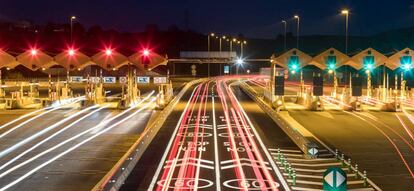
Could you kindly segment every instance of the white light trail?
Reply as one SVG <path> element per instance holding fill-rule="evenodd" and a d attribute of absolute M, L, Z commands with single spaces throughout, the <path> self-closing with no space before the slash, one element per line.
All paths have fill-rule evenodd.
<path fill-rule="evenodd" d="M 21 153 L 17 156 L 10 160 L 6 163 L 1 166 L 0 165 L 0 170 L 4 169 L 6 167 L 22 157 L 23 156 L 28 153 L 35 149 L 44 143 L 58 135 L 63 132 L 70 128 L 74 125 L 88 117 L 101 110 L 108 107 L 109 106 L 103 106 L 91 112 L 75 121 L 61 129 L 45 139 L 28 149 Z"/>
<path fill-rule="evenodd" d="M 116 126 L 122 123 L 131 118 L 135 115 L 148 107 L 153 104 L 153 103 L 156 99 L 157 98 L 152 98 L 149 103 L 148 103 L 141 108 L 136 111 L 123 119 L 118 121 L 107 128 L 92 136 L 75 145 L 61 153 L 43 163 L 12 182 L 1 188 L 0 191 L 3 191 L 15 185 L 42 168 L 60 158 L 70 152 L 81 146 L 86 143 L 100 135 L 110 130 Z"/>
<path fill-rule="evenodd" d="M 26 124 L 42 116 L 46 115 L 46 114 L 59 109 L 65 106 L 66 103 L 57 107 L 55 106 L 49 107 L 53 109 L 51 109 L 44 112 L 25 121 L 12 128 L 5 132 L 0 135 L 0 139 L 12 132 Z M 82 99 L 76 99 L 70 103 L 74 103 L 79 101 Z M 4 126 L 3 124 L 2 128 Z"/>
<path fill-rule="evenodd" d="M 15 144 L 14 144 L 10 147 L 0 152 L 0 158 L 4 157 L 5 156 L 11 152 L 17 149 L 35 139 L 40 136 L 57 127 L 78 116 L 89 110 L 97 107 L 98 106 L 93 106 L 84 109 L 73 114 L 48 127 L 43 129 L 35 134 L 28 137 Z"/>
<path fill-rule="evenodd" d="M 95 125 L 95 126 L 76 135 L 58 144 L 51 148 L 50 148 L 43 152 L 15 166 L 0 174 L 0 178 L 2 178 L 6 175 L 19 168 L 46 154 L 62 146 L 67 143 L 80 137 L 94 130 L 99 127 L 99 125 Z M 117 118 L 134 109 L 134 107 L 132 107 L 118 114 L 110 119 L 109 120 L 111 121 Z M 148 99 L 154 92 L 154 91 L 145 98 L 139 102 L 136 106 L 140 105 L 142 103 Z"/>

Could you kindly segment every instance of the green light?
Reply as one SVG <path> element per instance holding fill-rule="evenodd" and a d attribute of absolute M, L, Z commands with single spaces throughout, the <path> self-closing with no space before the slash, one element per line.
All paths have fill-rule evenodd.
<path fill-rule="evenodd" d="M 299 57 L 296 55 L 294 55 L 290 57 L 289 62 L 289 67 L 291 70 L 295 70 L 299 69 Z"/>
<path fill-rule="evenodd" d="M 330 55 L 329 57 L 328 55 L 326 62 L 328 66 L 328 69 L 333 70 L 335 70 L 337 61 L 336 60 L 336 56 L 332 55 Z"/>
<path fill-rule="evenodd" d="M 400 64 L 401 64 L 403 69 L 406 70 L 406 71 L 411 69 L 412 61 L 412 57 L 410 56 L 402 56 L 400 59 Z"/>
<path fill-rule="evenodd" d="M 375 57 L 370 55 L 369 56 L 365 56 L 363 61 L 364 63 L 365 69 L 368 70 L 372 70 L 374 67 L 375 61 Z"/>

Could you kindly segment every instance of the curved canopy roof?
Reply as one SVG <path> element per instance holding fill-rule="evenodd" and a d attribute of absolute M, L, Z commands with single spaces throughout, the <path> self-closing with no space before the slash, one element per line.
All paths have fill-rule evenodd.
<path fill-rule="evenodd" d="M 386 66 L 393 70 L 400 67 L 402 63 L 401 62 L 401 58 L 405 56 L 411 56 L 411 60 L 412 59 L 414 58 L 414 52 L 413 50 L 409 48 L 406 48 L 389 57 L 386 62 Z M 411 67 L 413 67 L 413 62 L 411 62 Z"/>
<path fill-rule="evenodd" d="M 307 65 L 312 59 L 312 57 L 305 53 L 295 48 L 288 51 L 277 57 L 272 59 L 276 64 L 285 68 L 287 68 L 290 60 L 291 56 L 295 56 L 295 55 L 299 57 L 299 61 L 300 67 L 303 67 Z"/>
<path fill-rule="evenodd" d="M 336 67 L 339 67 L 343 65 L 350 59 L 348 56 L 334 48 L 329 48 L 320 54 L 314 57 L 310 63 L 307 64 L 309 65 L 313 65 L 323 70 L 327 68 L 327 63 L 329 55 L 330 56 L 335 56 L 336 60 Z"/>
<path fill-rule="evenodd" d="M 39 69 L 43 68 L 43 66 L 55 65 L 54 60 L 52 57 L 43 52 L 39 50 L 29 50 L 17 56 L 17 61 L 27 68 L 34 71 Z"/>
<path fill-rule="evenodd" d="M 368 48 L 353 56 L 345 65 L 349 65 L 359 70 L 363 68 L 364 63 L 364 58 L 367 56 L 374 56 L 374 67 L 377 67 L 384 64 L 387 60 L 387 57 L 379 52 L 372 48 Z"/>
<path fill-rule="evenodd" d="M 92 61 L 102 68 L 106 70 L 112 70 L 117 68 L 123 65 L 125 65 L 129 63 L 129 61 L 127 57 L 119 53 L 120 52 L 113 51 L 112 50 L 110 54 L 106 54 L 108 53 L 102 51 L 92 56 Z"/>
<path fill-rule="evenodd" d="M 63 52 L 59 54 L 54 57 L 55 61 L 68 70 L 75 70 L 81 68 L 82 68 L 88 65 L 93 65 L 93 63 L 91 63 L 91 58 L 80 52 L 76 51 L 75 50 L 72 54 L 72 55 L 67 52 Z"/>

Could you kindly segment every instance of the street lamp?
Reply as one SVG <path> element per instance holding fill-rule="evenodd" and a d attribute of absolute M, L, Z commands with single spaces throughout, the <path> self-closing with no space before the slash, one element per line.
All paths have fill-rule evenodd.
<path fill-rule="evenodd" d="M 243 40 L 245 41 L 241 41 L 240 43 L 241 47 L 239 48 L 241 48 L 241 52 L 240 57 L 243 58 L 243 45 L 246 45 L 247 43 L 247 41 Z"/>
<path fill-rule="evenodd" d="M 344 8 L 341 12 L 342 15 L 345 15 L 346 19 L 346 25 L 345 42 L 346 40 L 345 45 L 345 52 L 347 56 L 348 54 L 348 36 L 349 20 L 349 10 L 345 9 Z"/>
<path fill-rule="evenodd" d="M 73 22 L 76 18 L 76 16 L 71 16 L 70 19 L 70 40 L 72 44 L 73 42 Z"/>
<path fill-rule="evenodd" d="M 284 50 L 286 50 L 287 46 L 287 35 L 286 37 L 287 33 L 287 22 L 284 20 L 282 20 L 282 22 L 284 25 Z"/>
<path fill-rule="evenodd" d="M 208 36 L 208 53 L 210 53 L 211 44 L 210 40 L 212 36 L 213 38 L 215 35 L 215 33 L 210 33 Z M 210 77 L 210 63 L 206 64 L 208 65 L 208 77 Z M 175 74 L 175 70 L 174 68 L 174 72 Z"/>
<path fill-rule="evenodd" d="M 299 38 L 300 24 L 300 17 L 298 15 L 294 15 L 294 19 L 297 19 L 297 35 L 296 33 L 297 37 L 297 49 L 299 49 Z"/>

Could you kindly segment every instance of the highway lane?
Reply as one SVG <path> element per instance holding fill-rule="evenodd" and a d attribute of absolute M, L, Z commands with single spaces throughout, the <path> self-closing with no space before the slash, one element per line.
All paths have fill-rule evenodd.
<path fill-rule="evenodd" d="M 242 93 L 238 89 L 235 96 L 227 83 L 229 79 L 223 78 L 198 85 L 193 87 L 193 91 L 188 92 L 169 118 L 147 150 L 122 188 L 122 190 L 142 190 L 146 189 L 154 190 L 190 189 L 211 190 L 236 190 L 245 188 L 271 190 L 284 190 L 288 188 L 268 151 L 267 148 L 277 148 L 298 149 L 262 110 L 244 95 L 244 99 L 240 105 L 238 99 Z"/>
<path fill-rule="evenodd" d="M 102 132 L 112 124 L 137 111 L 137 109 L 133 109 L 118 117 L 112 122 L 106 123 L 101 126 L 90 131 L 87 131 L 109 118 L 118 115 L 123 111 L 104 109 L 97 111 L 99 108 L 94 108 L 60 125 L 54 129 L 38 137 L 27 144 L 17 149 L 0 159 L 0 164 L 4 164 L 9 161 L 40 141 L 45 139 L 75 121 L 86 115 L 91 114 L 63 132 L 28 153 L 5 168 L 0 171 L 1 174 L 22 162 L 26 161 L 39 154 L 83 132 L 88 132 L 44 155 L 0 178 L 0 189 L 12 181 L 24 175 L 31 170 L 62 153 L 93 136 L 97 137 L 70 152 L 62 157 L 57 159 L 11 188 L 10 190 L 90 190 L 106 173 L 129 148 L 138 137 L 146 125 L 153 111 L 149 109 L 144 110 L 110 130 L 101 134 Z M 59 109 L 30 122 L 0 140 L 2 147 L 0 151 L 3 151 L 8 146 L 13 145 L 66 118 L 79 112 L 79 110 L 65 109 Z M 12 127 L 6 127 L 3 132 Z"/>
<path fill-rule="evenodd" d="M 414 141 L 412 136 L 414 131 L 414 122 L 411 111 L 406 111 L 401 113 L 397 113 L 376 111 L 352 112 L 346 112 L 339 110 L 328 110 L 321 112 L 314 112 L 301 109 L 289 109 L 289 114 L 317 137 L 332 148 L 336 148 L 345 153 L 358 164 L 360 169 L 367 170 L 369 178 L 385 190 L 414 190 L 414 178 L 412 174 L 414 170 L 414 158 L 413 151 Z M 257 82 L 248 83 L 259 91 L 263 88 L 263 83 Z M 288 88 L 288 93 L 293 93 Z M 314 121 L 319 123 L 311 123 Z"/>

